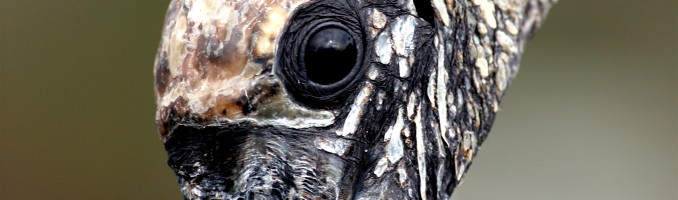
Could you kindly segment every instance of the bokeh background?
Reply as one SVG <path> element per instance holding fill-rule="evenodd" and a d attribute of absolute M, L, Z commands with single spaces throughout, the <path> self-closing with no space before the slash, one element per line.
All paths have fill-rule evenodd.
<path fill-rule="evenodd" d="M 564 0 L 555 6 L 543 27 L 527 47 L 519 75 L 509 90 L 493 131 L 456 194 L 456 199 L 555 199 L 634 200 L 641 199 L 678 200 L 678 3 L 674 0 Z M 166 155 L 154 127 L 154 108 L 152 65 L 168 0 L 146 0 L 124 1 L 97 0 L 0 0 L 0 199 L 182 199 L 172 171 L 165 165 Z"/>

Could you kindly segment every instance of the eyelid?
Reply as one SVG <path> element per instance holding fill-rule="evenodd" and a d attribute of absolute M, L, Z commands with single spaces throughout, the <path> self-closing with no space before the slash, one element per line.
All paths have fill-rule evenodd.
<path fill-rule="evenodd" d="M 330 12 L 326 9 L 339 9 L 324 7 L 309 6 L 307 7 L 302 7 L 292 15 L 279 40 L 278 49 L 276 60 L 275 73 L 281 80 L 285 88 L 291 95 L 292 100 L 311 108 L 328 109 L 336 108 L 341 105 L 345 105 L 347 97 L 353 95 L 358 84 L 364 84 L 363 80 L 369 61 L 365 50 L 366 46 L 363 36 L 365 32 L 359 17 L 346 12 L 340 17 L 324 16 L 318 17 L 317 13 L 321 13 Z M 304 55 L 307 42 L 311 36 L 321 30 L 331 27 L 337 28 L 346 31 L 348 37 L 352 39 L 355 44 L 355 64 L 344 77 L 332 81 L 324 82 L 317 80 L 320 84 L 313 81 L 306 74 Z M 338 13 L 333 10 L 332 13 Z"/>

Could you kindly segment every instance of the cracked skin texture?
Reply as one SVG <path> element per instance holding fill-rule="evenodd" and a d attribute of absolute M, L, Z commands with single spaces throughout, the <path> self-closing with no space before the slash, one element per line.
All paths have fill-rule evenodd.
<path fill-rule="evenodd" d="M 459 183 L 488 134 L 503 95 L 517 71 L 524 44 L 540 25 L 554 0 L 513 0 L 351 1 L 259 0 L 252 1 L 174 0 L 169 7 L 154 68 L 157 104 L 156 123 L 169 155 L 169 164 L 175 172 L 186 199 L 229 199 L 233 198 L 258 199 L 447 199 Z M 340 83 L 318 89 L 301 74 L 295 58 L 304 35 L 323 22 L 340 23 L 359 41 L 360 56 L 354 70 Z"/>

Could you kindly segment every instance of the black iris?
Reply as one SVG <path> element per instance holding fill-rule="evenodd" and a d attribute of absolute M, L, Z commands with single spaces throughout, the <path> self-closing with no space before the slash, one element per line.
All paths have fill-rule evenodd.
<path fill-rule="evenodd" d="M 334 27 L 329 27 L 318 31 L 312 35 L 307 42 L 303 59 L 308 79 L 318 84 L 327 85 L 335 83 L 340 81 L 349 74 L 355 65 L 357 56 L 357 52 L 356 43 L 348 32 L 342 29 Z"/>

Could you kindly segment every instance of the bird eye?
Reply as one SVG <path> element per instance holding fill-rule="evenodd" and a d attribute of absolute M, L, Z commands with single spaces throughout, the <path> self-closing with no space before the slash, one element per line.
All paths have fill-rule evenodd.
<path fill-rule="evenodd" d="M 313 108 L 330 109 L 346 104 L 346 99 L 354 93 L 356 84 L 361 84 L 368 64 L 369 55 L 365 50 L 365 44 L 364 31 L 358 15 L 352 15 L 352 8 L 347 5 L 335 3 L 338 1 L 313 1 L 313 3 L 301 7 L 290 17 L 290 21 L 283 31 L 278 43 L 275 72 L 282 82 L 285 88 L 296 102 L 300 103 Z"/>
<path fill-rule="evenodd" d="M 338 27 L 326 27 L 317 31 L 310 36 L 306 43 L 304 53 L 302 59 L 304 63 L 307 77 L 310 81 L 323 85 L 329 85 L 340 81 L 350 73 L 356 64 L 357 53 L 356 43 L 353 39 L 351 34 L 344 30 Z"/>

